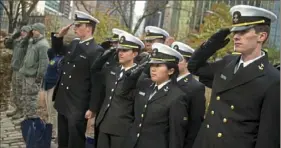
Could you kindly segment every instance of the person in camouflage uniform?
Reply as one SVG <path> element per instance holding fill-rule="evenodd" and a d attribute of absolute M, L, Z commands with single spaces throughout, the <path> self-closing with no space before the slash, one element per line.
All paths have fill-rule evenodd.
<path fill-rule="evenodd" d="M 20 116 L 21 111 L 22 113 L 22 100 L 20 100 L 20 99 L 22 95 L 22 83 L 23 77 L 19 72 L 19 70 L 22 66 L 23 61 L 25 56 L 28 45 L 28 40 L 30 39 L 30 35 L 31 27 L 29 26 L 23 26 L 20 30 L 15 32 L 15 34 L 13 34 L 11 38 L 6 39 L 5 44 L 6 48 L 12 49 L 13 50 L 13 54 L 11 63 L 12 73 L 12 87 L 10 101 L 10 105 L 14 106 L 15 110 L 7 113 L 6 115 L 9 117 L 12 116 L 12 119 L 18 119 Z"/>
<path fill-rule="evenodd" d="M 48 63 L 48 57 L 47 52 L 50 47 L 48 42 L 46 38 L 44 36 L 45 29 L 45 25 L 41 23 L 36 23 L 31 26 L 32 28 L 32 32 L 33 36 L 29 43 L 26 55 L 24 59 L 23 65 L 20 69 L 19 72 L 24 75 L 23 84 L 23 93 L 22 97 L 23 103 L 23 112 L 22 116 L 25 118 L 39 117 L 36 113 L 37 109 L 38 93 L 39 92 L 43 77 L 46 71 Z"/>

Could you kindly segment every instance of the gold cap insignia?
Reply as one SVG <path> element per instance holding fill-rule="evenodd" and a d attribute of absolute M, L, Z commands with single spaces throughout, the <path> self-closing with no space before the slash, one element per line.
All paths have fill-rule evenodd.
<path fill-rule="evenodd" d="M 179 46 L 177 45 L 175 45 L 174 48 L 175 50 L 179 50 Z"/>
<path fill-rule="evenodd" d="M 155 57 L 158 51 L 158 49 L 156 47 L 154 50 L 153 48 L 152 55 L 154 57 Z"/>
<path fill-rule="evenodd" d="M 122 36 L 119 41 L 119 43 L 123 43 L 125 41 L 125 37 L 123 36 Z"/>

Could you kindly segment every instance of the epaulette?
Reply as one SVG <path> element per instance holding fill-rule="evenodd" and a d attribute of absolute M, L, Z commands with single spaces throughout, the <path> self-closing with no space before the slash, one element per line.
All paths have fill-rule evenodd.
<path fill-rule="evenodd" d="M 80 38 L 75 38 L 72 40 L 80 40 Z"/>
<path fill-rule="evenodd" d="M 232 52 L 232 55 L 240 55 L 242 53 L 236 52 Z"/>

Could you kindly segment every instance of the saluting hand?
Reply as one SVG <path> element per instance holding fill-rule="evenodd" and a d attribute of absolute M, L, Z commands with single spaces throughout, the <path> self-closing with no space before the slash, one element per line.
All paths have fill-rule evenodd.
<path fill-rule="evenodd" d="M 71 25 L 68 25 L 62 28 L 57 35 L 57 37 L 61 37 L 65 36 L 68 32 L 70 28 L 73 24 L 69 24 Z"/>
<path fill-rule="evenodd" d="M 205 48 L 209 50 L 215 51 L 220 49 L 224 47 L 228 44 L 230 40 L 230 39 L 226 37 L 231 33 L 229 28 L 223 28 L 225 29 L 221 29 L 210 37 L 207 42 L 203 43 L 200 48 Z"/>

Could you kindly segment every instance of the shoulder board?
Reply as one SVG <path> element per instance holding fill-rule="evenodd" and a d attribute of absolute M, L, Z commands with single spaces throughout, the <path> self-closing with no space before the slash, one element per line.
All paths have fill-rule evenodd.
<path fill-rule="evenodd" d="M 80 40 L 80 38 L 75 38 L 72 40 Z"/>
<path fill-rule="evenodd" d="M 232 55 L 240 55 L 242 53 L 236 52 L 232 52 Z"/>

